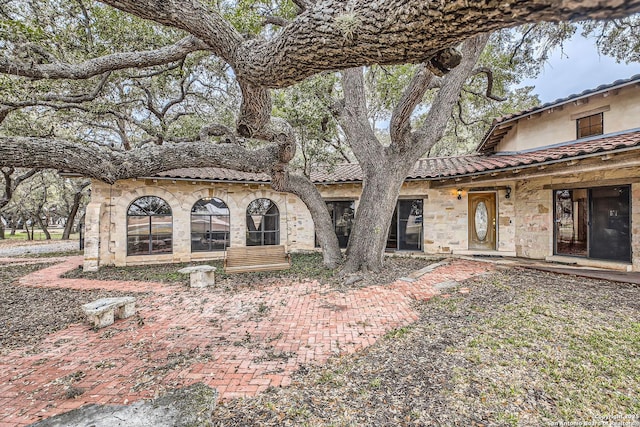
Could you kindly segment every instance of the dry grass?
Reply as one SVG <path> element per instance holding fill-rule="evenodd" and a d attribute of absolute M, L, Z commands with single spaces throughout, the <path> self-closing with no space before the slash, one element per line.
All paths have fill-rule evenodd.
<path fill-rule="evenodd" d="M 465 282 L 472 292 L 468 295 L 454 294 L 449 298 L 438 297 L 420 306 L 421 319 L 410 327 L 393 331 L 377 344 L 358 354 L 337 359 L 325 366 L 303 368 L 290 388 L 272 390 L 255 398 L 225 402 L 214 413 L 214 424 L 222 426 L 414 426 L 537 426 L 569 421 L 580 422 L 617 416 L 640 422 L 640 400 L 636 391 L 640 389 L 640 289 L 632 285 L 605 282 L 524 270 L 514 270 Z"/>

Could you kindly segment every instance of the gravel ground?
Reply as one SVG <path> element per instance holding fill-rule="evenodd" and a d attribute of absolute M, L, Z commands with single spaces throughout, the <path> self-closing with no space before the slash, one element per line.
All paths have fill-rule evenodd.
<path fill-rule="evenodd" d="M 9 257 L 40 254 L 77 251 L 79 247 L 79 243 L 77 240 L 63 241 L 58 240 L 42 241 L 30 241 L 0 240 L 0 257 Z"/>

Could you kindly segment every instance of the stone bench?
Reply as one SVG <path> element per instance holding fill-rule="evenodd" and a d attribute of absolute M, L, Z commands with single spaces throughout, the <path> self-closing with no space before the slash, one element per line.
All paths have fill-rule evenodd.
<path fill-rule="evenodd" d="M 215 283 L 215 274 L 216 268 L 208 265 L 200 265 L 196 266 L 186 267 L 179 270 L 178 269 L 178 273 L 190 275 L 190 286 L 193 287 L 200 288 L 209 286 L 213 286 Z"/>
<path fill-rule="evenodd" d="M 82 308 L 88 319 L 93 324 L 95 328 L 102 328 L 110 325 L 114 323 L 114 317 L 122 319 L 127 318 L 135 314 L 135 307 L 136 297 L 115 297 L 113 298 L 103 298 L 83 305 Z"/>

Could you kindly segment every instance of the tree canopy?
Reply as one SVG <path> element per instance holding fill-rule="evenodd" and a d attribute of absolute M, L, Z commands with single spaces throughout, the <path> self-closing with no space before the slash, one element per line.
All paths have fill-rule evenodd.
<path fill-rule="evenodd" d="M 347 157 L 359 161 L 369 182 L 380 179 L 379 185 L 387 184 L 385 209 L 390 209 L 400 183 L 415 159 L 427 152 L 449 153 L 450 140 L 437 145 L 449 127 L 449 137 L 467 141 L 482 128 L 480 124 L 511 79 L 505 66 L 496 71 L 488 65 L 513 61 L 503 48 L 510 45 L 518 56 L 535 55 L 534 43 L 544 30 L 543 21 L 558 22 L 592 19 L 619 19 L 603 26 L 583 27 L 586 32 L 605 27 L 603 34 L 631 34 L 638 18 L 628 16 L 640 10 L 640 0 L 614 2 L 566 0 L 498 1 L 330 0 L 249 0 L 212 2 L 207 0 L 105 0 L 101 3 L 78 0 L 8 0 L 0 3 L 0 166 L 62 169 L 109 182 L 184 167 L 218 167 L 271 174 L 273 188 L 300 196 L 311 211 L 329 265 L 340 259 L 336 238 L 330 235 L 331 224 L 319 193 L 304 174 L 295 174 L 288 164 L 295 158 L 297 144 L 304 145 L 301 167 L 308 174 L 311 156 L 325 156 L 324 160 Z M 378 117 L 389 121 L 389 135 L 384 141 L 369 124 Z M 600 47 L 621 57 L 636 48 L 619 49 L 604 35 Z M 486 44 L 492 32 L 522 25 L 522 43 L 502 31 Z M 533 101 L 525 90 L 510 99 L 515 106 Z M 393 180 L 373 178 L 379 168 L 394 170 Z M 379 216 L 379 237 L 384 235 L 391 212 Z M 353 268 L 380 268 L 377 260 L 369 259 Z M 562 25 L 555 27 L 561 36 L 571 29 Z M 291 87 L 285 96 L 272 91 Z M 333 72 L 342 70 L 340 84 Z M 514 66 L 528 66 L 525 60 Z M 364 75 L 360 67 L 370 67 Z"/>

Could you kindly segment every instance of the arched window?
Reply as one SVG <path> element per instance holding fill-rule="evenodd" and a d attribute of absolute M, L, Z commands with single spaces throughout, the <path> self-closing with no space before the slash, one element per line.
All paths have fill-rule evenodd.
<path fill-rule="evenodd" d="M 191 210 L 191 246 L 192 252 L 201 252 L 225 250 L 229 245 L 230 216 L 228 207 L 222 200 L 215 198 L 209 199 L 202 199 L 195 203 Z"/>
<path fill-rule="evenodd" d="M 156 196 L 144 196 L 134 201 L 130 206 L 127 212 L 127 255 L 146 255 L 172 252 L 172 212 L 170 207 L 166 201 Z"/>
<path fill-rule="evenodd" d="M 279 211 L 275 203 L 269 199 L 261 198 L 252 201 L 247 208 L 246 216 L 247 228 L 247 233 L 246 246 L 279 245 Z"/>

